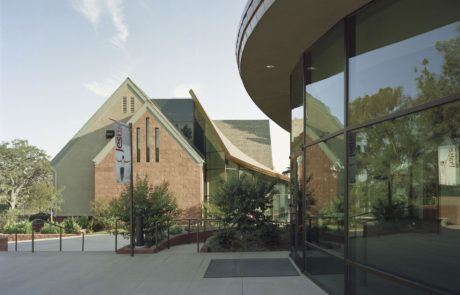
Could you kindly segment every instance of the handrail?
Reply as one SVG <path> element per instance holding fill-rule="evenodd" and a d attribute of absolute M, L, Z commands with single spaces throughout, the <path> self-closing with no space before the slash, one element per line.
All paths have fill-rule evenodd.
<path fill-rule="evenodd" d="M 62 252 L 62 231 L 64 228 L 64 227 L 54 223 L 49 222 L 45 220 L 38 218 L 31 221 L 32 237 L 32 246 L 31 244 L 32 249 L 32 253 L 36 252 L 35 251 L 34 243 L 35 243 L 34 235 L 35 229 L 34 230 L 34 225 L 41 224 L 41 225 L 46 223 L 59 228 L 59 251 Z M 15 250 L 17 253 L 17 231 L 15 231 Z M 84 241 L 84 236 L 83 239 Z"/>

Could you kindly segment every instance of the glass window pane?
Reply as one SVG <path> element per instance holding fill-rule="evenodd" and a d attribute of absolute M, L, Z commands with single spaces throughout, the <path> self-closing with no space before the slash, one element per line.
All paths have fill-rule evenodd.
<path fill-rule="evenodd" d="M 291 75 L 291 155 L 297 155 L 302 152 L 302 148 L 304 141 L 304 121 L 303 92 L 304 77 L 303 72 L 303 61 L 301 60 L 297 65 Z"/>
<path fill-rule="evenodd" d="M 224 152 L 208 152 L 207 154 L 206 152 L 206 157 L 207 169 L 220 169 L 224 170 L 225 166 L 225 156 Z"/>
<path fill-rule="evenodd" d="M 362 122 L 433 100 L 455 94 L 460 92 L 460 75 L 458 70 L 460 66 L 460 1 L 452 0 L 433 1 L 419 0 L 405 0 L 401 1 L 381 1 L 360 12 L 356 17 L 356 56 L 349 59 L 350 85 L 349 124 Z M 414 13 L 414 7 L 417 7 L 417 13 Z"/>
<path fill-rule="evenodd" d="M 307 148 L 306 153 L 306 167 L 307 171 L 306 190 L 305 194 L 307 207 L 306 210 L 307 216 L 306 221 L 307 237 L 307 241 L 328 249 L 343 257 L 344 235 L 344 171 L 345 150 L 344 136 L 340 135 L 324 142 L 316 144 Z"/>
<path fill-rule="evenodd" d="M 330 294 L 344 294 L 344 261 L 335 257 L 329 255 L 319 250 L 307 246 L 306 251 L 306 272 L 322 285 Z"/>
<path fill-rule="evenodd" d="M 400 275 L 456 293 L 460 292 L 458 281 L 460 274 L 459 262 L 460 258 L 460 164 L 459 160 L 460 136 L 460 100 L 452 103 L 361 129 L 350 134 L 349 173 L 349 198 L 350 258 Z"/>
<path fill-rule="evenodd" d="M 357 295 L 386 295 L 390 294 L 407 295 L 427 295 L 430 293 L 423 292 L 412 288 L 405 285 L 399 284 L 393 281 L 388 280 L 382 277 L 353 268 L 349 267 L 350 274 L 349 276 L 352 293 L 350 294 Z"/>
<path fill-rule="evenodd" d="M 316 140 L 325 135 L 342 129 L 344 125 L 344 32 L 343 22 L 336 26 L 314 45 L 306 56 L 306 75 L 307 77 L 306 90 L 307 142 Z"/>
<path fill-rule="evenodd" d="M 304 134 L 304 86 L 303 61 L 302 59 L 296 66 L 291 75 L 291 162 L 290 172 L 291 180 L 291 194 L 293 197 L 292 203 L 293 205 L 291 217 L 293 244 L 294 261 L 303 269 L 303 252 L 304 246 L 303 231 L 303 211 L 302 207 L 303 185 L 303 156 Z"/>

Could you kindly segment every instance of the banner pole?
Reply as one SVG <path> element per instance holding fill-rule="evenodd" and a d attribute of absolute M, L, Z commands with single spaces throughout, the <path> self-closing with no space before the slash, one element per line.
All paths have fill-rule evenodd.
<path fill-rule="evenodd" d="M 131 158 L 130 165 L 131 163 L 130 188 L 130 240 L 131 256 L 134 256 L 134 225 L 133 220 L 134 200 L 134 185 L 133 178 L 134 180 L 133 174 L 134 176 L 133 163 L 133 150 L 132 129 L 132 123 L 129 123 L 130 141 L 130 148 Z"/>

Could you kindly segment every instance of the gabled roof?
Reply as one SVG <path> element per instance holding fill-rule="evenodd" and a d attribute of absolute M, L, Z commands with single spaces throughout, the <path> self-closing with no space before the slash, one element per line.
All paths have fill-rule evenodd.
<path fill-rule="evenodd" d="M 165 130 L 169 132 L 176 141 L 192 158 L 196 163 L 203 164 L 204 160 L 190 144 L 184 137 L 182 133 L 175 127 L 159 109 L 156 104 L 151 101 L 140 89 L 136 84 L 132 83 L 133 84 L 128 86 L 135 96 L 139 96 L 144 102 L 143 106 L 136 111 L 127 123 L 134 123 L 147 111 L 158 120 Z M 93 160 L 94 163 L 97 164 L 104 159 L 107 154 L 115 147 L 115 138 L 112 138 L 102 150 L 98 154 Z"/>
<path fill-rule="evenodd" d="M 271 143 L 269 120 L 212 120 L 215 124 L 231 142 L 243 152 L 260 163 L 273 170 Z"/>
<path fill-rule="evenodd" d="M 244 167 L 249 169 L 260 173 L 266 175 L 285 181 L 289 181 L 289 177 L 281 174 L 258 162 L 243 152 L 231 142 L 215 124 L 212 122 L 202 106 L 199 102 L 193 90 L 190 90 L 189 92 L 195 104 L 195 106 L 203 115 L 208 124 L 212 127 L 212 129 L 216 134 L 219 141 L 224 150 L 226 157 L 230 160 Z"/>
<path fill-rule="evenodd" d="M 55 165 L 63 157 L 76 141 L 80 137 L 90 132 L 91 128 L 93 128 L 98 122 L 102 115 L 112 104 L 118 97 L 117 96 L 118 92 L 124 87 L 129 87 L 131 83 L 135 89 L 139 89 L 132 81 L 128 76 L 117 89 L 113 93 L 103 104 L 91 117 L 69 141 L 59 152 L 52 160 L 50 164 Z M 143 93 L 140 89 L 138 90 Z"/>

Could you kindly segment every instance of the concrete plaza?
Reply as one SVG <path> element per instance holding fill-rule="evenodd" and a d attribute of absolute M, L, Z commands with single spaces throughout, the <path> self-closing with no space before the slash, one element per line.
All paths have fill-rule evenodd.
<path fill-rule="evenodd" d="M 203 253 L 196 254 L 196 244 L 191 244 L 172 248 L 156 254 L 139 254 L 133 257 L 107 252 L 39 252 L 35 253 L 25 252 L 17 253 L 5 252 L 0 254 L 0 277 L 1 295 L 17 295 L 28 294 L 32 295 L 85 294 L 147 294 L 170 295 L 245 294 L 260 295 L 297 294 L 320 295 L 326 294 L 304 275 L 284 277 L 209 278 L 203 278 L 211 259 L 251 258 L 288 258 L 288 252 Z"/>

